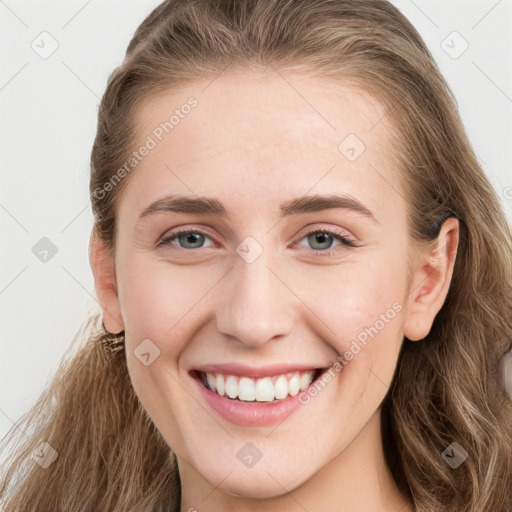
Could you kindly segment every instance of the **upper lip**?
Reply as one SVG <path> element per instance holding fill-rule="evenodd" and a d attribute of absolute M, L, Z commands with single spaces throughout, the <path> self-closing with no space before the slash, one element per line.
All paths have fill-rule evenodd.
<path fill-rule="evenodd" d="M 244 376 L 256 378 L 285 374 L 290 372 L 299 371 L 311 371 L 326 368 L 324 365 L 298 364 L 286 364 L 278 363 L 257 367 L 249 366 L 237 363 L 226 363 L 222 364 L 208 364 L 195 367 L 192 369 L 200 372 L 213 374 L 217 373 L 242 377 Z"/>

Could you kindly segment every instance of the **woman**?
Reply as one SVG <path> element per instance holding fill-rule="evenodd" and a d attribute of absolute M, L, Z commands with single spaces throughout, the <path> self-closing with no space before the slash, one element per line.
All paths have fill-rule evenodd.
<path fill-rule="evenodd" d="M 121 66 L 111 76 L 100 107 L 97 134 L 91 157 L 91 200 L 95 218 L 89 255 L 102 315 L 90 319 L 80 337 L 85 342 L 62 364 L 51 386 L 25 420 L 35 432 L 14 455 L 0 487 L 6 510 L 141 510 L 269 510 L 504 511 L 511 507 L 511 405 L 498 385 L 498 365 L 511 343 L 511 231 L 494 191 L 474 156 L 447 86 L 418 33 L 394 7 L 384 0 L 252 1 L 169 0 L 153 11 L 137 30 Z"/>

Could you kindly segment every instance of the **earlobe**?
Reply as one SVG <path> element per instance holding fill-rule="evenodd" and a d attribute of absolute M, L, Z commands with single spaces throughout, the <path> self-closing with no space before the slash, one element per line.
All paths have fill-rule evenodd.
<path fill-rule="evenodd" d="M 448 293 L 452 278 L 457 253 L 459 238 L 459 222 L 457 218 L 447 218 L 443 222 L 437 238 L 438 242 L 434 248 L 419 254 L 413 274 L 412 284 L 408 292 L 407 309 L 404 325 L 404 336 L 411 341 L 417 341 L 426 337 L 430 331 L 436 315 L 441 309 Z"/>
<path fill-rule="evenodd" d="M 96 293 L 103 312 L 103 324 L 105 329 L 110 333 L 117 334 L 124 330 L 124 323 L 121 312 L 120 304 L 118 296 L 115 270 L 114 259 L 105 242 L 93 231 L 91 235 L 89 247 L 89 259 L 94 278 Z"/>

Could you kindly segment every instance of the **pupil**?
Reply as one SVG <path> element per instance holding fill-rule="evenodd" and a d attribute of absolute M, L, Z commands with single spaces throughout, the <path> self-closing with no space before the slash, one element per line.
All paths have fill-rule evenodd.
<path fill-rule="evenodd" d="M 188 234 L 182 235 L 182 239 L 185 239 L 185 244 L 190 242 L 191 243 L 193 244 L 198 242 L 200 241 L 200 237 L 204 236 L 198 233 L 190 233 Z"/>
<path fill-rule="evenodd" d="M 318 239 L 320 244 L 325 243 L 323 244 L 328 243 L 328 245 L 328 247 L 322 247 L 319 249 L 325 249 L 330 247 L 331 245 L 330 243 L 329 245 L 330 240 L 332 242 L 331 236 L 329 234 L 325 233 L 318 233 L 314 235 L 312 235 L 317 241 Z"/>

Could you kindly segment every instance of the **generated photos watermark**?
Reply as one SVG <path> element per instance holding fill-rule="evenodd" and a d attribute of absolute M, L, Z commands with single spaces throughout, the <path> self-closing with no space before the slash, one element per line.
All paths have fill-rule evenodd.
<path fill-rule="evenodd" d="M 96 188 L 93 193 L 94 197 L 99 200 L 104 199 L 107 193 L 113 190 L 121 181 L 127 175 L 154 149 L 155 149 L 164 138 L 168 134 L 198 105 L 198 101 L 195 97 L 191 96 L 179 109 L 175 109 L 173 113 L 168 120 L 161 123 L 152 130 L 151 134 L 147 136 L 145 142 L 135 151 L 131 155 L 121 167 L 117 170 L 115 174 L 100 187 Z"/>
<path fill-rule="evenodd" d="M 379 319 L 375 321 L 373 325 L 362 330 L 351 343 L 350 348 L 343 353 L 343 355 L 339 355 L 331 367 L 327 369 L 315 383 L 299 393 L 298 398 L 299 402 L 304 405 L 310 403 L 311 399 L 318 395 L 336 375 L 367 346 L 370 338 L 372 339 L 379 334 L 390 321 L 396 317 L 396 314 L 402 311 L 403 307 L 401 303 L 397 301 L 385 312 L 379 315 Z"/>

